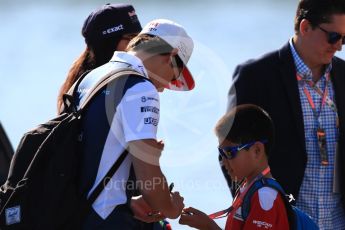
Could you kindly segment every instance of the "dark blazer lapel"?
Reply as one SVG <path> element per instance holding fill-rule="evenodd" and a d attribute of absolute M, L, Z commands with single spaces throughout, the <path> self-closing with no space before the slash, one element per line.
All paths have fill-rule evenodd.
<path fill-rule="evenodd" d="M 300 143 L 303 148 L 304 153 L 305 151 L 305 141 L 304 128 L 303 115 L 301 106 L 297 80 L 296 77 L 296 70 L 294 62 L 290 48 L 288 43 L 282 47 L 279 51 L 280 65 L 280 69 L 283 83 L 286 88 L 286 90 L 290 104 L 291 108 L 295 121 L 297 133 L 299 136 Z"/>

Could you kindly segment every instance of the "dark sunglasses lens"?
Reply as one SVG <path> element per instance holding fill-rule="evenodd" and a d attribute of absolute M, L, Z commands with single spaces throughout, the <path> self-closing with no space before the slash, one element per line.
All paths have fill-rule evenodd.
<path fill-rule="evenodd" d="M 184 66 L 183 62 L 177 54 L 175 57 L 175 58 L 177 66 L 179 69 L 183 69 Z"/>
<path fill-rule="evenodd" d="M 237 154 L 233 152 L 228 150 L 224 151 L 226 150 L 219 148 L 218 151 L 219 149 L 219 154 L 224 158 L 229 159 L 233 159 L 236 155 L 234 154 Z"/>
<path fill-rule="evenodd" d="M 330 44 L 334 44 L 338 42 L 342 37 L 341 35 L 335 32 L 331 32 L 328 34 L 329 38 L 328 36 L 328 41 Z M 344 41 L 344 37 L 342 41 L 343 43 Z"/>
<path fill-rule="evenodd" d="M 218 148 L 219 153 L 222 158 L 227 158 L 224 152 L 221 148 Z"/>

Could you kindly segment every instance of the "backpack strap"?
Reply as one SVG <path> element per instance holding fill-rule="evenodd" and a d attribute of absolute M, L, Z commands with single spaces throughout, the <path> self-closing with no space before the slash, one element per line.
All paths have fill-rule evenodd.
<path fill-rule="evenodd" d="M 67 112 L 69 113 L 74 112 L 78 112 L 80 113 L 86 106 L 93 97 L 96 94 L 105 86 L 112 81 L 120 77 L 127 75 L 136 75 L 141 77 L 145 77 L 142 74 L 135 70 L 131 68 L 125 67 L 127 68 L 118 68 L 109 72 L 102 77 L 89 92 L 86 96 L 85 100 L 84 101 L 80 106 L 79 111 L 78 111 L 76 102 L 75 101 L 74 97 L 79 86 L 82 81 L 91 71 L 87 71 L 81 75 L 78 79 L 72 86 L 67 93 L 63 95 L 63 106 L 64 107 L 60 108 L 60 113 Z"/>
<path fill-rule="evenodd" d="M 134 69 L 126 68 L 120 68 L 122 69 L 117 69 L 110 72 L 100 79 L 98 82 L 90 91 L 86 96 L 86 98 L 82 104 L 81 105 L 79 111 L 80 112 L 86 107 L 95 94 L 96 94 L 105 86 L 109 83 L 118 78 L 123 76 L 130 75 L 135 75 L 143 77 L 143 75 L 138 72 L 133 70 Z M 91 194 L 88 199 L 88 203 L 89 203 L 91 207 L 92 205 L 97 198 L 107 185 L 110 180 L 113 176 L 128 154 L 128 150 L 125 150 L 120 156 L 107 173 Z"/>
<path fill-rule="evenodd" d="M 251 203 L 251 199 L 255 192 L 264 187 L 269 187 L 277 191 L 281 196 L 285 205 L 290 227 L 290 229 L 294 229 L 291 226 L 295 226 L 296 223 L 295 216 L 293 209 L 289 201 L 285 192 L 281 186 L 275 179 L 269 178 L 263 178 L 259 180 L 258 180 L 253 184 L 244 197 L 243 202 L 241 208 L 241 214 L 244 221 L 246 220 L 249 214 L 250 210 Z"/>
<path fill-rule="evenodd" d="M 97 198 L 107 185 L 117 170 L 124 160 L 128 154 L 128 152 L 126 149 L 119 157 L 107 173 L 94 190 L 90 195 L 87 201 L 89 207 L 92 207 L 92 205 L 96 200 Z"/>
<path fill-rule="evenodd" d="M 81 82 L 88 73 L 92 71 L 90 70 L 88 70 L 83 73 L 71 87 L 68 91 L 67 93 L 63 94 L 62 98 L 63 102 L 63 103 L 60 108 L 59 107 L 58 113 L 61 114 L 65 112 L 69 113 L 76 112 L 78 111 L 74 98 L 74 96 Z"/>
<path fill-rule="evenodd" d="M 95 94 L 96 94 L 105 86 L 116 79 L 123 76 L 134 75 L 141 76 L 139 77 L 144 77 L 142 74 L 136 71 L 131 68 L 120 68 L 111 71 L 102 77 L 88 93 L 85 97 L 85 99 L 81 105 L 80 104 L 79 111 L 85 110 L 84 109 L 88 104 Z"/>
<path fill-rule="evenodd" d="M 86 107 L 94 96 L 104 87 L 111 82 L 123 76 L 134 75 L 141 76 L 139 77 L 144 77 L 142 74 L 130 68 L 120 68 L 109 72 L 102 77 L 88 93 L 85 97 L 85 99 L 82 103 L 77 111 L 80 114 Z M 98 197 L 107 185 L 111 179 L 125 159 L 128 154 L 128 152 L 126 149 L 119 157 L 106 174 L 90 195 L 87 200 L 87 208 L 85 209 L 84 216 L 87 215 L 89 210 Z M 79 85 L 82 80 L 81 77 L 69 91 L 68 95 L 72 96 L 72 104 L 73 102 L 73 98 Z"/>

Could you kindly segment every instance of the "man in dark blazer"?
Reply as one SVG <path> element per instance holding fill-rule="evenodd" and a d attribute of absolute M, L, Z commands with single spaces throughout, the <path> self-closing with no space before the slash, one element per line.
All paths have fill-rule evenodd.
<path fill-rule="evenodd" d="M 269 161 L 273 175 L 282 185 L 288 194 L 293 194 L 297 205 L 311 216 L 322 229 L 345 229 L 345 217 L 344 213 L 345 205 L 345 61 L 334 56 L 335 52 L 340 50 L 345 42 L 345 0 L 339 0 L 329 1 L 325 0 L 300 0 L 295 19 L 295 35 L 279 50 L 266 54 L 258 59 L 248 61 L 236 67 L 233 77 L 234 82 L 229 92 L 229 109 L 235 105 L 252 103 L 260 106 L 268 112 L 272 118 L 275 126 L 276 140 Z M 322 143 L 322 135 L 326 137 L 327 141 Z M 333 102 L 336 108 L 331 108 Z M 228 184 L 232 184 L 228 177 Z M 314 86 L 319 88 L 318 93 Z M 331 144 L 331 138 L 335 145 Z M 322 161 L 326 155 L 326 160 Z"/>

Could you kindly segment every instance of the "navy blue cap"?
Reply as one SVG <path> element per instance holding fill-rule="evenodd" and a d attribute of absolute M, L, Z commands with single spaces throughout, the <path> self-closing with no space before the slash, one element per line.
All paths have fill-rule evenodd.
<path fill-rule="evenodd" d="M 119 37 L 125 34 L 136 33 L 140 32 L 142 28 L 137 16 L 135 10 L 133 6 L 128 4 L 111 4 L 107 3 L 109 4 L 104 5 L 90 14 L 85 21 L 82 30 L 82 34 L 87 44 L 91 44 L 99 41 L 103 39 L 114 37 Z"/>

